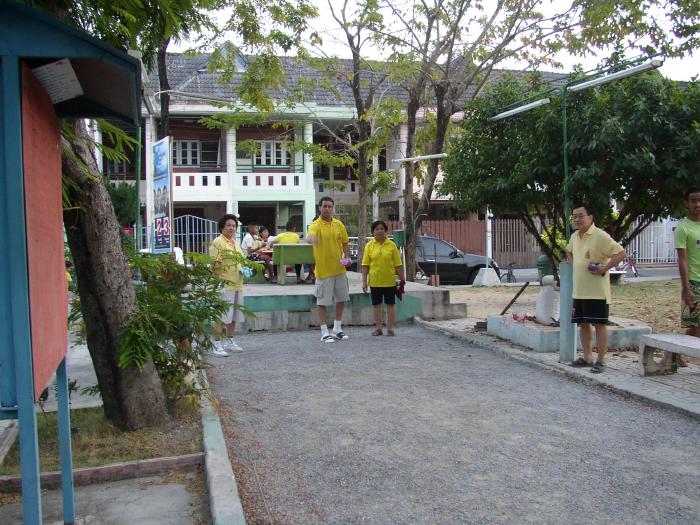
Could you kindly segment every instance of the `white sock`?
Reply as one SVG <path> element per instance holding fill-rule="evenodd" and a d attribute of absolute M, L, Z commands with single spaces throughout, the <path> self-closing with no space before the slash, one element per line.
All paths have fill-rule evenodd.
<path fill-rule="evenodd" d="M 338 320 L 334 320 L 334 325 L 333 329 L 334 333 L 338 333 L 342 331 L 342 321 Z"/>
<path fill-rule="evenodd" d="M 329 334 L 328 328 L 326 324 L 324 324 L 320 326 L 322 334 L 322 337 L 328 336 Z"/>

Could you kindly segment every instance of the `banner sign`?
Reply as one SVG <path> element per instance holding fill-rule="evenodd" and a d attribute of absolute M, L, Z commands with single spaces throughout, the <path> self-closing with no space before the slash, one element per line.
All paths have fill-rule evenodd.
<path fill-rule="evenodd" d="M 153 144 L 154 173 L 153 182 L 153 208 L 151 230 L 153 234 L 152 253 L 167 253 L 172 252 L 173 245 L 172 226 L 172 187 L 171 164 L 171 142 L 169 136 Z"/>

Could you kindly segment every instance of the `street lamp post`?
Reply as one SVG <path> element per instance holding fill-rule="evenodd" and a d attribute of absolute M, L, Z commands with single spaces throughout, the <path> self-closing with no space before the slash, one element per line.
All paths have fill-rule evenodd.
<path fill-rule="evenodd" d="M 637 64 L 626 69 L 606 74 L 611 69 L 595 72 L 590 76 L 596 76 L 588 80 L 577 79 L 569 82 L 559 88 L 562 100 L 562 149 L 563 171 L 564 217 L 566 239 L 570 238 L 571 230 L 570 218 L 571 212 L 571 201 L 568 156 L 567 92 L 576 92 L 595 87 L 623 78 L 658 68 L 663 64 L 663 60 L 657 58 L 642 63 L 638 58 L 630 60 L 627 64 Z M 571 316 L 573 300 L 573 269 L 571 263 L 567 261 L 562 261 L 559 266 L 560 286 L 560 362 L 570 362 L 575 359 L 576 351 L 576 333 L 575 328 L 571 322 Z M 523 105 L 514 104 L 514 107 L 489 118 L 488 121 L 497 121 L 549 103 L 549 96 Z M 555 90 L 549 90 L 550 94 Z"/>

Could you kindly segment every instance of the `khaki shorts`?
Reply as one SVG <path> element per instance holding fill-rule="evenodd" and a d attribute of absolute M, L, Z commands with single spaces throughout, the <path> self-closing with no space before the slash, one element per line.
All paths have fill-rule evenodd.
<path fill-rule="evenodd" d="M 227 312 L 221 317 L 221 323 L 228 324 L 235 322 L 237 323 L 245 321 L 245 317 L 241 310 L 235 307 L 234 305 L 244 305 L 244 296 L 242 291 L 222 290 L 221 295 L 223 300 L 231 304 L 231 306 Z"/>
<path fill-rule="evenodd" d="M 316 279 L 315 297 L 317 298 L 317 305 L 322 306 L 329 306 L 334 302 L 345 302 L 349 300 L 349 287 L 346 272 L 342 274 L 324 279 Z"/>

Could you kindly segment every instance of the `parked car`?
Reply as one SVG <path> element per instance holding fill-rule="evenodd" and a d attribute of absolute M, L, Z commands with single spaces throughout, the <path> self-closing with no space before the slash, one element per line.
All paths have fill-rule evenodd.
<path fill-rule="evenodd" d="M 419 236 L 417 240 L 416 253 L 416 262 L 420 270 L 429 277 L 435 274 L 437 269 L 441 284 L 472 284 L 479 270 L 485 267 L 485 256 L 470 254 L 463 252 L 447 241 L 431 236 Z M 351 249 L 351 256 L 354 262 L 349 269 L 357 271 L 357 266 L 356 262 L 357 252 Z M 489 263 L 496 272 L 500 280 L 500 269 L 494 260 L 490 258 Z"/>

